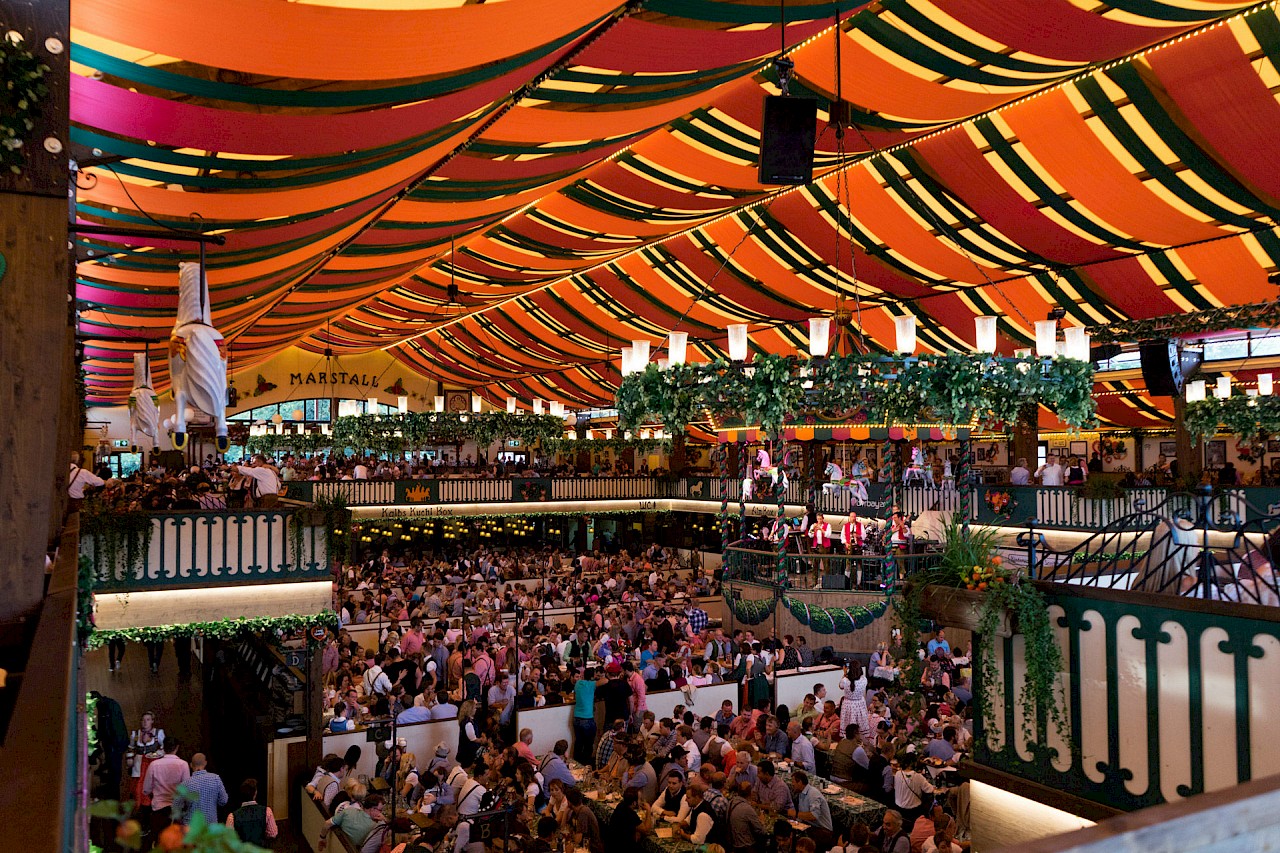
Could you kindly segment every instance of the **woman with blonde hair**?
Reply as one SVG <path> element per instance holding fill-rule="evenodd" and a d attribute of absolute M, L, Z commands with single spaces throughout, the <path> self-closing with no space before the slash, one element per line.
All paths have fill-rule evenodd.
<path fill-rule="evenodd" d="M 469 699 L 462 703 L 458 713 L 459 735 L 459 741 L 456 753 L 459 764 L 464 768 L 470 766 L 480 751 L 481 744 L 474 720 L 477 708 L 475 700 Z"/>

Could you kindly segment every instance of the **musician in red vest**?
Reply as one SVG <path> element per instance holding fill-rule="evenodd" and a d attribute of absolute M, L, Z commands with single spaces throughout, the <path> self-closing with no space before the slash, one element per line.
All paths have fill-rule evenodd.
<path fill-rule="evenodd" d="M 832 527 L 825 519 L 824 514 L 818 513 L 815 522 L 809 526 L 807 534 L 812 540 L 814 551 L 819 554 L 827 554 L 831 552 L 832 536 Z M 819 560 L 819 571 L 825 573 L 826 569 L 825 561 Z"/>
<path fill-rule="evenodd" d="M 851 511 L 846 524 L 842 527 L 840 537 L 844 552 L 849 555 L 860 554 L 865 543 L 864 527 L 855 512 Z"/>

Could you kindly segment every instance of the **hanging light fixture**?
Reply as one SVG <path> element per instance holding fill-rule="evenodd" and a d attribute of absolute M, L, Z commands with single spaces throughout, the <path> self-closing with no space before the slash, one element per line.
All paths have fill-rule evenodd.
<path fill-rule="evenodd" d="M 379 403 L 377 397 L 372 396 L 368 398 L 367 413 L 370 414 L 377 414 L 379 410 L 378 407 Z"/>
<path fill-rule="evenodd" d="M 479 395 L 473 394 L 471 397 L 471 409 L 473 413 L 481 413 L 483 400 Z"/>
<path fill-rule="evenodd" d="M 1068 327 L 1063 330 L 1064 355 L 1068 358 L 1083 361 L 1088 361 L 1088 335 L 1083 327 Z"/>
<path fill-rule="evenodd" d="M 1041 357 L 1053 357 L 1056 353 L 1056 342 L 1057 322 L 1054 318 L 1035 322 L 1036 338 L 1036 356 Z"/>
<path fill-rule="evenodd" d="M 565 414 L 564 404 L 558 401 L 549 401 L 549 410 L 551 415 L 555 417 L 563 418 Z"/>
<path fill-rule="evenodd" d="M 279 424 L 283 422 L 283 417 L 278 411 L 272 415 L 271 418 L 272 423 Z"/>
<path fill-rule="evenodd" d="M 434 411 L 441 414 L 444 410 L 445 404 L 445 399 L 443 395 L 435 395 L 433 400 L 434 406 Z"/>
<path fill-rule="evenodd" d="M 903 354 L 913 354 L 916 348 L 916 318 L 912 315 L 906 315 L 895 318 L 896 343 L 896 351 Z"/>
<path fill-rule="evenodd" d="M 727 326 L 729 360 L 736 362 L 742 362 L 746 360 L 748 351 L 748 324 L 731 324 Z"/>
<path fill-rule="evenodd" d="M 664 358 L 657 359 L 657 365 L 660 372 L 665 372 L 669 368 L 670 364 L 669 358 Z"/>
<path fill-rule="evenodd" d="M 621 357 L 621 361 L 620 372 L 623 377 L 629 376 L 634 370 L 633 348 L 629 346 L 625 346 L 620 349 Z"/>
<path fill-rule="evenodd" d="M 1217 397 L 1224 399 L 1231 397 L 1231 382 L 1230 377 L 1224 375 L 1217 378 Z"/>
<path fill-rule="evenodd" d="M 508 414 L 515 414 L 517 407 L 517 398 L 514 396 L 508 396 L 506 399 L 506 410 Z"/>
<path fill-rule="evenodd" d="M 1188 403 L 1199 402 L 1205 400 L 1206 396 L 1206 385 L 1205 381 L 1201 379 L 1192 381 L 1187 383 L 1185 389 L 1185 398 Z"/>
<path fill-rule="evenodd" d="M 300 421 L 304 420 L 305 414 L 303 408 L 295 408 L 291 413 L 292 420 L 296 421 Z"/>
<path fill-rule="evenodd" d="M 1261 373 L 1257 375 L 1258 389 L 1259 396 L 1270 396 L 1273 392 L 1273 373 Z"/>
<path fill-rule="evenodd" d="M 533 411 L 534 415 L 539 416 L 544 415 L 544 401 L 539 398 L 534 398 L 532 402 Z"/>
<path fill-rule="evenodd" d="M 397 409 L 400 414 L 407 414 L 409 410 L 408 407 L 408 397 L 404 395 L 397 396 Z"/>
<path fill-rule="evenodd" d="M 975 318 L 975 347 L 978 353 L 995 353 L 997 346 L 997 318 L 993 316 L 980 316 Z"/>
<path fill-rule="evenodd" d="M 648 364 L 650 359 L 650 342 L 647 340 L 632 340 L 632 358 L 633 372 L 640 372 L 644 371 Z"/>
<path fill-rule="evenodd" d="M 809 353 L 812 358 L 823 358 L 828 354 L 831 322 L 831 317 L 815 317 L 809 319 Z"/>
<path fill-rule="evenodd" d="M 670 365 L 679 365 L 685 363 L 687 352 L 687 346 L 688 336 L 686 332 L 678 332 L 672 331 L 668 337 L 668 357 Z"/>

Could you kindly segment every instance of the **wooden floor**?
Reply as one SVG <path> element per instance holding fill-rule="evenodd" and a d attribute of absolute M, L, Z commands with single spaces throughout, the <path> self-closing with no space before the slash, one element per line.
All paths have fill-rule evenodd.
<path fill-rule="evenodd" d="M 131 643 L 127 648 L 121 669 L 112 673 L 108 668 L 108 652 L 105 647 L 88 652 L 83 659 L 83 677 L 86 691 L 94 690 L 120 703 L 128 729 L 132 731 L 138 727 L 143 712 L 149 710 L 156 714 L 158 726 L 164 729 L 167 737 L 178 737 L 180 744 L 180 756 L 188 760 L 196 752 L 206 752 L 211 772 L 221 773 L 234 805 L 238 796 L 237 786 L 243 774 L 238 768 L 237 756 L 223 755 L 211 744 L 211 728 L 204 701 L 203 665 L 193 653 L 190 679 L 180 679 L 173 644 L 167 643 L 157 675 L 150 671 L 145 646 Z M 288 825 L 282 822 L 279 836 L 272 848 L 279 853 L 293 853 L 307 850 L 305 844 L 300 846 Z"/>

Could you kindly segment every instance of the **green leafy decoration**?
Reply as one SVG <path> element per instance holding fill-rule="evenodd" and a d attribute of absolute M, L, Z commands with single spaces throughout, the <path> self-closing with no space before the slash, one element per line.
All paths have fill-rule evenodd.
<path fill-rule="evenodd" d="M 784 595 L 784 603 L 795 619 L 817 633 L 842 635 L 865 628 L 883 616 L 889 609 L 888 597 L 868 605 L 857 605 L 850 607 L 835 607 L 829 608 L 811 604 Z"/>
<path fill-rule="evenodd" d="M 726 602 L 732 611 L 736 620 L 742 623 L 750 625 L 758 625 L 771 617 L 775 608 L 777 600 L 773 595 L 768 598 L 750 600 L 740 599 L 734 600 L 727 589 L 723 594 Z"/>
<path fill-rule="evenodd" d="M 101 575 L 129 577 L 141 573 L 147 565 L 153 525 L 153 515 L 143 510 L 122 510 L 93 499 L 85 501 L 81 508 L 80 531 L 82 539 L 92 539 L 94 552 L 94 569 Z"/>
<path fill-rule="evenodd" d="M 1199 443 L 1216 435 L 1221 431 L 1237 437 L 1243 444 L 1251 444 L 1280 435 L 1280 396 L 1273 395 L 1252 397 L 1236 395 L 1223 399 L 1215 396 L 1187 404 L 1185 413 L 1184 422 L 1195 443 Z"/>
<path fill-rule="evenodd" d="M 542 442 L 544 447 L 563 438 L 565 422 L 559 417 L 548 415 L 512 414 L 502 410 L 483 413 L 415 412 L 391 415 L 362 415 L 341 417 L 334 422 L 331 436 L 317 433 L 252 436 L 247 443 L 248 452 L 270 454 L 288 452 L 312 455 L 322 452 L 340 453 L 348 449 L 358 453 L 382 454 L 413 451 L 474 441 L 482 450 L 498 439 L 517 438 L 527 447 Z"/>
<path fill-rule="evenodd" d="M 49 91 L 44 79 L 51 69 L 24 46 L 20 38 L 0 35 L 0 167 L 19 175 L 25 162 L 24 146 L 29 141 Z M 0 34 L 8 28 L 0 23 Z"/>
<path fill-rule="evenodd" d="M 273 632 L 281 637 L 307 631 L 314 627 L 324 627 L 336 632 L 339 626 L 338 615 L 327 608 L 316 615 L 292 614 L 273 617 L 250 617 L 229 618 L 215 621 L 107 630 L 95 630 L 87 642 L 90 649 L 102 646 L 113 640 L 144 643 L 169 641 L 174 638 L 201 635 L 207 638 L 223 640 L 235 640 L 248 635 L 256 635 Z"/>
<path fill-rule="evenodd" d="M 1023 405 L 1047 405 L 1072 429 L 1084 429 L 1097 424 L 1093 396 L 1093 369 L 1091 363 L 1064 358 L 1017 358 L 948 353 L 907 358 L 857 354 L 812 360 L 792 356 L 760 355 L 744 366 L 721 360 L 705 364 L 686 364 L 661 372 L 655 364 L 621 380 L 616 401 L 623 428 L 634 428 L 653 416 L 676 434 L 702 409 L 719 419 L 736 418 L 748 425 L 758 425 L 769 437 L 776 437 L 788 422 L 832 416 L 886 424 L 936 423 L 997 428 L 1015 422 Z"/>

